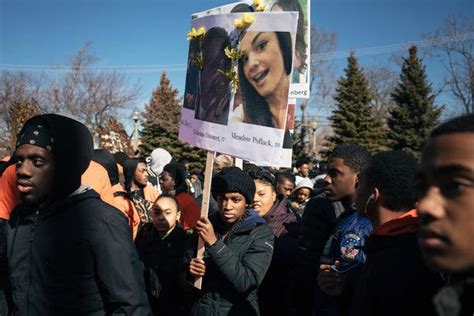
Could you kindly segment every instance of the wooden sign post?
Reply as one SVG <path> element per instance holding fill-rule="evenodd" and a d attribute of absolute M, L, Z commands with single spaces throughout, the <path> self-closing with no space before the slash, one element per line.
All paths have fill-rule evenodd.
<path fill-rule="evenodd" d="M 208 151 L 207 154 L 206 164 L 204 178 L 204 186 L 202 195 L 201 216 L 207 216 L 209 209 L 209 199 L 210 195 L 212 178 L 213 174 L 213 169 L 215 154 L 216 153 L 212 151 Z M 198 240 L 197 258 L 203 258 L 205 247 L 204 241 L 200 237 Z M 194 286 L 199 289 L 201 289 L 202 283 L 202 277 L 200 277 L 195 279 Z"/>

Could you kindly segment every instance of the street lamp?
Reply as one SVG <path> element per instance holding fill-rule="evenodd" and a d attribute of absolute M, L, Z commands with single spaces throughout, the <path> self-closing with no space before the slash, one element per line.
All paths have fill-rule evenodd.
<path fill-rule="evenodd" d="M 139 134 L 140 116 L 140 112 L 135 108 L 133 113 L 132 115 L 132 119 L 134 122 L 134 129 L 131 136 L 131 142 L 132 148 L 135 154 L 137 152 L 140 144 Z"/>

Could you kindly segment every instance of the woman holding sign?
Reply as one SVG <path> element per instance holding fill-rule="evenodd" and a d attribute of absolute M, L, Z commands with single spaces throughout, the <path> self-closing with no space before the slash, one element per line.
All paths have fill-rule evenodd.
<path fill-rule="evenodd" d="M 243 100 L 244 122 L 246 123 L 277 128 L 284 129 L 288 102 L 288 96 L 290 81 L 290 77 L 292 66 L 292 42 L 290 32 L 246 32 L 243 36 L 240 42 L 240 50 L 246 55 L 239 61 L 239 74 L 241 93 Z"/>
<path fill-rule="evenodd" d="M 211 191 L 218 204 L 218 212 L 209 218 L 203 217 L 199 220 L 196 230 L 205 243 L 206 247 L 204 258 L 193 258 L 190 262 L 188 271 L 192 277 L 203 277 L 202 289 L 199 298 L 193 308 L 193 315 L 259 315 L 259 307 L 257 297 L 257 291 L 269 266 L 272 257 L 274 237 L 270 227 L 253 210 L 246 207 L 252 203 L 255 192 L 255 183 L 248 174 L 236 167 L 229 167 L 224 169 L 213 178 Z"/>

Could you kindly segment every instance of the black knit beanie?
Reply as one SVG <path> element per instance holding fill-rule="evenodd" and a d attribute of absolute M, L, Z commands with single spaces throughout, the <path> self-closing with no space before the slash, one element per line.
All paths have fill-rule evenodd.
<path fill-rule="evenodd" d="M 227 193 L 232 193 L 236 192 L 242 194 L 245 198 L 247 204 L 252 204 L 256 190 L 254 181 L 247 173 L 236 167 L 225 167 L 217 175 L 213 177 L 212 182 L 211 192 L 216 201 L 218 196 L 221 196 Z"/>

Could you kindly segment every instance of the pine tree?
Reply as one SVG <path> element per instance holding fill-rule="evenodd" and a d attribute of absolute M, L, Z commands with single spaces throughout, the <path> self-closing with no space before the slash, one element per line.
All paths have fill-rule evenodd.
<path fill-rule="evenodd" d="M 307 132 L 307 128 L 301 122 L 297 123 L 296 124 L 295 129 L 293 134 L 292 159 L 292 163 L 294 164 L 300 158 L 305 156 L 305 147 Z"/>
<path fill-rule="evenodd" d="M 392 95 L 395 104 L 394 108 L 389 111 L 388 125 L 390 129 L 388 136 L 392 142 L 394 150 L 404 150 L 415 157 L 419 158 L 425 141 L 429 136 L 433 128 L 439 124 L 439 119 L 442 109 L 435 107 L 434 102 L 435 96 L 431 94 L 431 84 L 427 83 L 427 78 L 424 67 L 421 60 L 417 56 L 417 50 L 416 46 L 409 47 L 409 57 L 404 59 L 400 76 L 400 80 Z"/>
<path fill-rule="evenodd" d="M 167 150 L 176 161 L 182 158 L 188 159 L 193 167 L 203 167 L 205 163 L 206 155 L 205 151 L 193 147 L 178 140 L 179 126 L 181 107 L 180 100 L 177 98 L 178 94 L 178 90 L 172 87 L 168 78 L 165 72 L 162 72 L 159 86 L 153 91 L 151 98 L 145 109 L 145 118 L 141 135 L 142 146 L 140 145 L 141 153 L 146 156 L 150 154 L 155 148 L 163 148 Z"/>
<path fill-rule="evenodd" d="M 348 64 L 345 70 L 345 77 L 342 77 L 338 80 L 335 99 L 336 103 L 336 108 L 329 119 L 335 135 L 328 137 L 329 144 L 328 145 L 329 150 L 340 144 L 350 142 L 355 143 L 364 147 L 372 153 L 382 150 L 384 147 L 386 132 L 383 122 L 374 115 L 371 104 L 372 98 L 367 79 L 362 71 L 359 67 L 356 58 L 352 52 L 348 59 Z"/>

